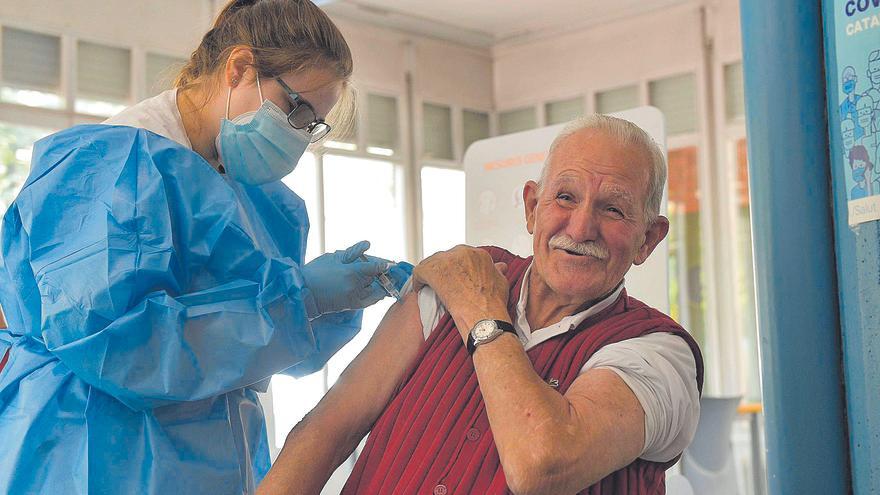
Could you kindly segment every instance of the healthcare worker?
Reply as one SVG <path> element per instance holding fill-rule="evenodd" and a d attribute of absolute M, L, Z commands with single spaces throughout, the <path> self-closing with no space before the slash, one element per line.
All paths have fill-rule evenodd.
<path fill-rule="evenodd" d="M 308 224 L 304 202 L 278 180 L 290 173 L 309 143 L 322 138 L 330 127 L 324 119 L 346 90 L 353 65 L 349 48 L 335 25 L 308 0 L 249 0 L 227 4 L 190 59 L 173 89 L 128 109 L 102 125 L 77 126 L 45 138 L 35 146 L 30 176 L 4 218 L 0 264 L 0 300 L 9 328 L 0 333 L 0 356 L 6 351 L 8 361 L 0 373 L 0 494 L 154 494 L 250 494 L 270 467 L 264 419 L 258 396 L 274 373 L 304 374 L 318 369 L 360 329 L 362 310 L 386 295 L 375 278 L 387 270 L 400 287 L 408 270 L 364 255 L 368 242 L 303 263 Z"/>

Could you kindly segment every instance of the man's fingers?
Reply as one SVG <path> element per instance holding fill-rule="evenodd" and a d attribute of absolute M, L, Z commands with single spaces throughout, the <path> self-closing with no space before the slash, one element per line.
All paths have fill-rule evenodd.
<path fill-rule="evenodd" d="M 424 277 L 425 273 L 428 270 L 425 266 L 426 260 L 424 260 L 414 268 L 411 276 L 412 286 L 413 291 L 417 293 L 425 286 L 428 285 Z"/>

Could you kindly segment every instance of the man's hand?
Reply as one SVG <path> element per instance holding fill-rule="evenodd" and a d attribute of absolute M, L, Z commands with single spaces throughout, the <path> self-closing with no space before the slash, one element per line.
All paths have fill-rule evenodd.
<path fill-rule="evenodd" d="M 446 309 L 452 316 L 462 336 L 466 340 L 471 328 L 481 319 L 495 319 L 510 321 L 507 307 L 509 292 L 509 285 L 503 274 L 507 268 L 505 263 L 493 263 L 491 256 L 484 250 L 463 245 L 459 245 L 448 251 L 439 252 L 423 260 L 413 271 L 413 287 L 416 292 L 426 285 L 434 290 Z"/>

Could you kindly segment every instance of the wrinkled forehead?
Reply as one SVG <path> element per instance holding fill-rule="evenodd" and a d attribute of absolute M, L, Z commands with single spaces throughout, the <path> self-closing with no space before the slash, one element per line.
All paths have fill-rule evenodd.
<path fill-rule="evenodd" d="M 646 191 L 652 167 L 652 158 L 650 152 L 642 146 L 625 143 L 618 138 L 602 130 L 584 129 L 565 137 L 557 143 L 547 160 L 545 178 L 548 182 L 578 174 L 578 172 L 606 175 L 614 178 L 624 187 L 640 189 Z"/>

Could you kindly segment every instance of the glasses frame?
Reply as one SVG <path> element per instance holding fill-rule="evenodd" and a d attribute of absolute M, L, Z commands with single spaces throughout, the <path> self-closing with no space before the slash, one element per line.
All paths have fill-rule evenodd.
<path fill-rule="evenodd" d="M 285 91 L 292 104 L 292 108 L 287 115 L 288 124 L 295 129 L 301 130 L 305 129 L 311 136 L 310 142 L 314 143 L 326 137 L 332 127 L 322 118 L 318 118 L 313 106 L 298 93 L 291 89 L 280 77 L 275 79 Z M 301 106 L 305 106 L 312 114 L 312 121 L 308 124 L 301 126 L 295 125 L 292 116 L 299 110 Z M 315 129 L 320 129 L 324 132 L 316 135 Z"/>

